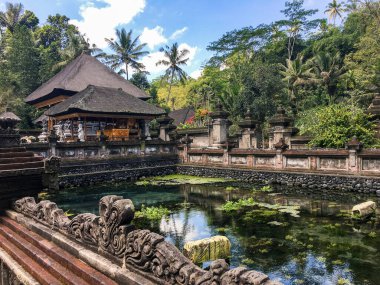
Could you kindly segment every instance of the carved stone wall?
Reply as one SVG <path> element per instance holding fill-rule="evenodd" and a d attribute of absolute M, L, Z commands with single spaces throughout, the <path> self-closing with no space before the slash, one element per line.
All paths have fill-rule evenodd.
<path fill-rule="evenodd" d="M 251 285 L 280 285 L 281 283 L 274 281 L 270 281 L 268 276 L 259 272 L 240 267 L 230 270 L 227 263 L 223 260 L 212 261 L 209 271 L 205 271 L 191 262 L 172 244 L 165 241 L 161 235 L 145 230 L 136 229 L 131 223 L 134 217 L 134 206 L 131 200 L 112 195 L 103 197 L 99 203 L 99 216 L 92 214 L 81 214 L 69 219 L 55 203 L 48 201 L 35 202 L 34 198 L 28 197 L 16 201 L 14 205 L 15 210 L 67 235 L 79 242 L 97 248 L 98 252 L 108 257 L 111 256 L 120 261 L 123 266 L 150 279 L 158 284 L 211 285 L 236 285 L 240 284 Z"/>

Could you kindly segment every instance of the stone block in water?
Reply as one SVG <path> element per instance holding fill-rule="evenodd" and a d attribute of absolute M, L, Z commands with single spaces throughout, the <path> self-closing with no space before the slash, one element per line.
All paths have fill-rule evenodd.
<path fill-rule="evenodd" d="M 355 205 L 352 209 L 352 216 L 355 218 L 360 219 L 364 219 L 374 214 L 375 214 L 376 207 L 376 203 L 372 201 L 369 201 Z"/>
<path fill-rule="evenodd" d="M 216 236 L 200 240 L 187 242 L 184 246 L 183 254 L 195 263 L 200 263 L 208 261 L 213 261 L 219 259 L 229 259 L 231 252 L 231 244 L 228 238 L 224 236 Z"/>

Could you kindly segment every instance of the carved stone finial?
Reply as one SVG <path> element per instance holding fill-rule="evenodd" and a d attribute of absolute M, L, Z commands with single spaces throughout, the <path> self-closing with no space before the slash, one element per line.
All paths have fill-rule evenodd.
<path fill-rule="evenodd" d="M 275 145 L 274 143 L 274 148 L 277 150 L 284 150 L 288 149 L 289 145 L 285 143 L 285 139 L 284 138 L 280 138 L 279 143 L 278 141 Z"/>
<path fill-rule="evenodd" d="M 355 136 L 350 140 L 352 141 L 347 142 L 346 147 L 348 148 L 346 149 L 359 151 L 363 148 L 363 144 L 358 140 L 356 136 Z"/>

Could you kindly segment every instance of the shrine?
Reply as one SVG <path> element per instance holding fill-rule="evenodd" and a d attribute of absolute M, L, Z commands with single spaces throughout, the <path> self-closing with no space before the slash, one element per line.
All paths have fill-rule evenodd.
<path fill-rule="evenodd" d="M 35 122 L 42 124 L 42 134 L 38 137 L 41 142 L 47 141 L 48 135 L 52 131 L 57 135 L 60 142 L 95 141 L 104 138 L 113 141 L 120 141 L 132 139 L 150 139 L 149 122 L 153 119 L 165 114 L 164 110 L 146 102 L 150 97 L 143 91 L 118 74 L 114 72 L 95 58 L 83 53 L 69 64 L 61 71 L 27 97 L 24 101 L 45 112 Z"/>

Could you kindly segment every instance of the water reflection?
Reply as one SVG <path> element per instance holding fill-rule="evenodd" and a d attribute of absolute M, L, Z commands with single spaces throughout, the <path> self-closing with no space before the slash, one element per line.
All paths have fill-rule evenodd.
<path fill-rule="evenodd" d="M 98 214 L 97 203 L 103 195 L 117 194 L 132 199 L 137 209 L 144 205 L 163 205 L 173 210 L 169 217 L 156 222 L 148 221 L 140 221 L 137 226 L 149 228 L 164 235 L 166 239 L 182 249 L 185 242 L 208 237 L 219 234 L 227 236 L 232 244 L 231 266 L 244 265 L 267 273 L 273 278 L 278 278 L 285 284 L 380 284 L 379 267 L 380 232 L 378 220 L 362 224 L 356 224 L 344 215 L 357 203 L 369 198 L 357 195 L 334 197 L 330 194 L 321 196 L 303 196 L 290 189 L 278 189 L 284 193 L 274 193 L 252 192 L 252 185 L 234 184 L 235 190 L 227 192 L 225 185 L 138 186 L 127 184 L 98 186 L 59 193 L 50 198 L 61 207 L 74 213 L 91 212 Z M 226 201 L 252 197 L 259 202 L 284 205 L 300 205 L 302 213 L 300 218 L 294 218 L 286 215 L 276 216 L 267 215 L 267 219 L 242 213 L 231 215 L 219 210 Z"/>

